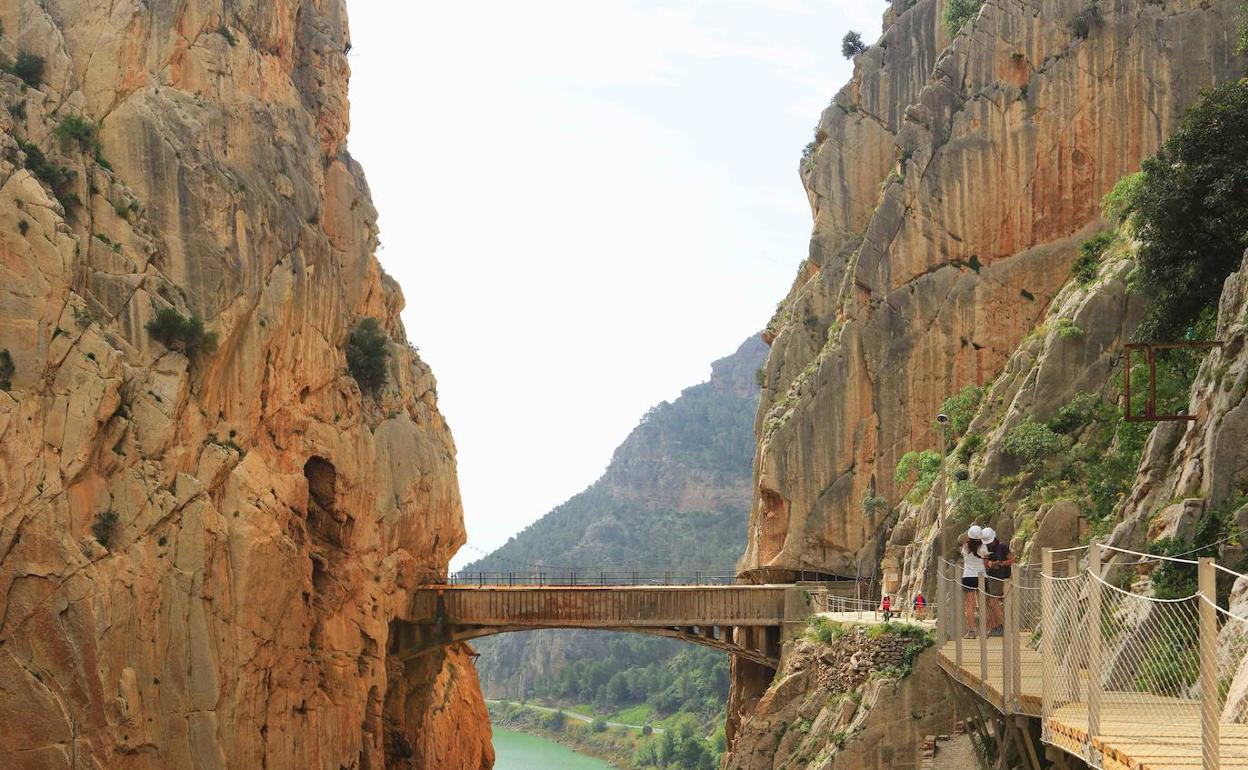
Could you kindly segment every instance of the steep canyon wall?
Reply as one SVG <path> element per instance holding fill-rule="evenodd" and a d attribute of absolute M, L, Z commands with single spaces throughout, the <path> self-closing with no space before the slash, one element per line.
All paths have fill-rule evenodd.
<path fill-rule="evenodd" d="M 15 370 L 0 400 L 0 752 L 26 768 L 486 768 L 492 763 L 487 717 L 466 648 L 455 648 L 407 667 L 386 657 L 390 622 L 406 613 L 408 588 L 442 573 L 464 537 L 452 438 L 437 407 L 435 379 L 408 342 L 399 317 L 404 298 L 376 261 L 377 221 L 362 172 L 346 151 L 349 40 L 343 0 L 196 0 L 111 3 L 70 0 L 2 0 L 0 147 L 0 342 Z M 377 318 L 388 339 L 387 384 L 374 397 L 363 394 L 345 366 L 347 333 L 364 317 Z M 159 343 L 145 327 L 162 308 L 204 319 L 217 347 Z M 46 61 L 41 75 L 30 78 L 31 54 Z"/>
<path fill-rule="evenodd" d="M 756 429 L 759 438 L 749 542 L 739 569 L 755 579 L 782 579 L 798 569 L 848 575 L 873 573 L 883 563 L 883 585 L 906 596 L 929 585 L 940 528 L 959 529 L 942 483 L 919 501 L 902 499 L 909 485 L 894 482 L 894 469 L 906 451 L 943 449 L 935 421 L 943 400 L 970 384 L 988 388 L 970 429 L 983 444 L 960 478 L 1001 492 L 997 502 L 1012 511 L 1033 480 L 1001 449 L 1005 434 L 1027 419 L 1050 420 L 1080 392 L 1112 402 L 1121 346 L 1141 312 L 1127 281 L 1136 244 L 1119 234 L 1094 281 L 1071 284 L 1071 266 L 1086 239 L 1106 229 L 1100 202 L 1113 185 L 1156 151 L 1203 89 L 1242 74 L 1246 60 L 1234 53 L 1237 2 L 1100 2 L 1085 35 L 1070 20 L 1091 6 L 1081 0 L 987 0 L 954 37 L 941 23 L 942 1 L 893 2 L 881 38 L 856 59 L 854 78 L 824 111 L 799 169 L 815 219 L 810 251 L 765 335 L 772 344 Z M 1139 481 L 1129 500 L 1189 494 L 1217 482 L 1186 471 L 1162 471 L 1182 428 L 1159 429 L 1149 442 Z M 1077 530 L 1078 507 L 1060 502 L 1000 520 L 1007 537 L 1026 527 L 1026 545 L 1067 543 Z M 729 738 L 757 728 L 748 723 L 770 679 L 747 664 L 736 664 L 729 714 Z M 1116 540 L 1138 544 L 1148 512 L 1127 510 Z M 1168 468 L 1192 466 L 1190 451 Z M 1223 464 L 1239 463 L 1239 453 L 1227 450 Z"/>

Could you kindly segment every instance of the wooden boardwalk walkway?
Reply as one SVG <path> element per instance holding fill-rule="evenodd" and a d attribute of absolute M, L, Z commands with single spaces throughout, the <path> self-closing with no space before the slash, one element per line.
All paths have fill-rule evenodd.
<path fill-rule="evenodd" d="M 1200 702 L 1183 700 L 1140 693 L 1108 693 L 1102 697 L 1100 730 L 1091 743 L 1096 756 L 1091 759 L 1105 770 L 1201 770 L 1202 761 Z M 987 655 L 987 680 L 982 679 L 980 640 L 962 640 L 962 666 L 957 666 L 957 644 L 953 641 L 946 642 L 938 653 L 941 666 L 956 680 L 998 711 L 1042 719 L 1043 672 L 1041 653 L 1028 645 L 1030 635 L 1022 634 L 1019 646 L 1020 685 L 1017 699 L 1009 709 L 1003 701 L 1005 670 L 1004 637 L 988 637 L 983 647 Z M 1058 708 L 1045 722 L 1050 743 L 1083 762 L 1088 739 L 1087 704 L 1073 703 Z M 1221 770 L 1248 770 L 1248 725 L 1222 725 L 1220 747 Z M 1086 685 L 1086 672 L 1080 672 L 1081 687 Z"/>

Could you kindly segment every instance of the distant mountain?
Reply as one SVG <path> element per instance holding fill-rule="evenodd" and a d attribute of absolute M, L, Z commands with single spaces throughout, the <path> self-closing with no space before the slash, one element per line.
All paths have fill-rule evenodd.
<path fill-rule="evenodd" d="M 730 356 L 713 363 L 710 380 L 684 390 L 676 400 L 653 407 L 618 448 L 602 478 L 544 516 L 489 555 L 465 567 L 464 572 L 578 568 L 587 572 L 624 570 L 733 571 L 745 542 L 751 493 L 754 441 L 753 426 L 759 398 L 755 372 L 764 364 L 768 349 L 760 337 L 752 337 Z M 648 661 L 661 664 L 683 649 L 677 641 L 583 631 L 548 631 L 503 635 L 474 643 L 481 655 L 477 667 L 487 697 L 512 697 L 560 689 L 553 684 L 565 666 L 600 658 L 612 644 L 641 645 Z M 571 699 L 585 702 L 602 701 L 590 690 L 564 693 Z M 699 693 L 698 711 L 704 713 L 720 694 Z M 602 707 L 620 707 L 625 703 L 598 703 Z M 698 649 L 694 653 L 714 656 L 719 653 Z M 632 693 L 633 700 L 644 699 L 646 693 Z M 658 702 L 671 707 L 671 698 Z"/>

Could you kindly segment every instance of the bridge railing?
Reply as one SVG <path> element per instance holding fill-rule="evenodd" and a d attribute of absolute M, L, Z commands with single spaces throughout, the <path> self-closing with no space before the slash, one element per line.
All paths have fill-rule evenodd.
<path fill-rule="evenodd" d="M 458 572 L 449 576 L 447 583 L 451 585 L 558 586 L 578 587 L 595 586 L 668 586 L 688 585 L 703 586 L 744 584 L 733 572 L 697 571 L 617 571 L 553 570 Z"/>
<path fill-rule="evenodd" d="M 740 577 L 730 570 L 605 570 L 553 568 L 545 569 L 502 571 L 461 571 L 451 574 L 446 583 L 452 585 L 565 586 L 682 586 L 748 585 L 755 583 Z M 817 585 L 830 583 L 827 573 L 792 571 L 787 582 Z M 851 582 L 847 579 L 840 582 Z"/>

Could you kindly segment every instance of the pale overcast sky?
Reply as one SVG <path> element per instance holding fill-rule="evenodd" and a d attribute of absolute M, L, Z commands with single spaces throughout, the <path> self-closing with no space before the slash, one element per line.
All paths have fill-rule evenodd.
<path fill-rule="evenodd" d="M 852 28 L 875 40 L 885 3 L 788 0 L 579 0 L 403 2 L 348 0 L 353 43 L 350 150 L 364 166 L 380 216 L 383 266 L 405 290 L 407 332 L 438 376 L 440 403 L 456 439 L 469 543 L 454 564 L 478 557 L 598 478 L 615 448 L 649 407 L 708 377 L 709 365 L 765 325 L 806 253 L 811 214 L 797 175 L 799 156 L 823 107 L 852 72 L 840 53 L 841 37 Z"/>

